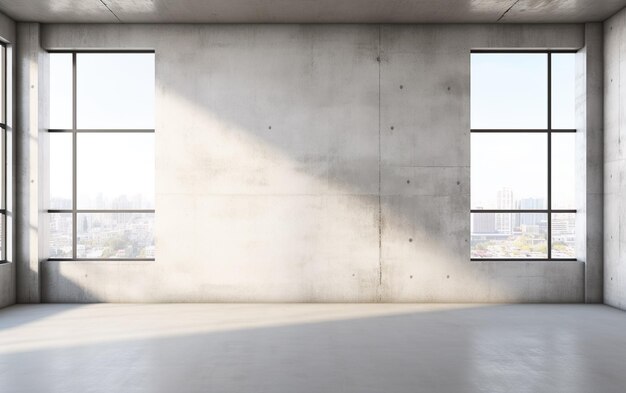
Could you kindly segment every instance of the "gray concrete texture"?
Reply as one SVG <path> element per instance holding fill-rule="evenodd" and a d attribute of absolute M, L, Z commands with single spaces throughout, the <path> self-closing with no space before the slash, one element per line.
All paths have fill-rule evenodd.
<path fill-rule="evenodd" d="M 623 59 L 626 52 L 626 11 L 622 11 L 604 23 L 605 55 L 604 99 L 605 103 L 604 114 L 605 139 L 604 146 L 604 186 L 605 190 L 604 203 L 604 247 L 605 251 L 604 266 L 604 297 L 607 304 L 626 309 L 626 253 L 623 248 L 626 243 L 626 160 L 624 145 L 626 130 L 626 111 L 623 107 L 623 103 L 626 98 L 626 86 L 622 83 L 626 78 L 626 71 Z"/>
<path fill-rule="evenodd" d="M 14 213 L 13 204 L 13 194 L 14 190 L 13 185 L 13 153 L 11 148 L 13 139 L 13 122 L 15 111 L 13 104 L 15 96 L 7 102 L 7 112 L 6 123 L 9 127 L 7 129 L 7 155 L 6 184 L 7 188 L 6 193 L 7 222 L 7 227 L 12 229 L 7 230 L 7 242 L 1 246 L 6 247 L 6 256 L 8 263 L 0 264 L 0 308 L 16 303 L 16 267 L 13 256 L 13 217 Z M 14 72 L 15 68 L 14 44 L 16 37 L 16 26 L 13 20 L 0 13 L 0 38 L 7 46 L 7 62 L 12 66 L 13 74 L 11 71 L 7 76 L 7 81 L 8 91 L 16 92 L 11 87 L 15 78 Z"/>
<path fill-rule="evenodd" d="M 452 392 L 537 393 L 623 393 L 626 379 L 623 367 L 626 362 L 626 314 L 605 305 L 521 305 L 295 304 L 254 305 L 246 304 L 157 304 L 153 305 L 100 304 L 96 305 L 16 305 L 0 312 L 0 384 L 3 393 L 163 392 L 304 393 L 334 392 L 351 393 L 448 393 Z"/>
<path fill-rule="evenodd" d="M 603 303 L 603 235 L 603 199 L 604 195 L 603 176 L 604 125 L 603 112 L 603 75 L 604 69 L 603 38 L 603 25 L 599 23 L 587 23 L 585 27 L 585 45 L 576 55 L 576 119 L 576 180 L 576 210 L 577 258 L 585 263 L 585 301 L 589 303 Z"/>
<path fill-rule="evenodd" d="M 61 23 L 497 23 L 546 23 L 601 22 L 625 6 L 626 0 L 595 0 L 591 1 L 569 0 L 402 0 L 253 0 L 153 0 L 147 1 L 109 0 L 0 0 L 0 10 L 23 22 Z"/>
<path fill-rule="evenodd" d="M 16 168 L 15 187 L 17 197 L 15 201 L 15 222 L 16 234 L 15 238 L 16 277 L 16 299 L 18 303 L 37 303 L 41 300 L 40 295 L 39 268 L 43 249 L 47 248 L 44 241 L 47 231 L 39 228 L 46 228 L 40 220 L 44 216 L 40 204 L 43 199 L 41 192 L 46 189 L 47 183 L 40 183 L 40 179 L 46 179 L 49 172 L 47 166 L 42 166 L 39 155 L 47 151 L 46 136 L 46 129 L 42 127 L 39 121 L 45 114 L 39 109 L 47 105 L 47 89 L 40 89 L 40 79 L 47 78 L 45 63 L 46 54 L 39 46 L 40 24 L 20 24 L 16 26 L 19 39 L 16 52 L 17 81 L 16 86 L 18 92 L 16 127 L 18 136 L 15 141 L 15 164 Z"/>
<path fill-rule="evenodd" d="M 132 48 L 156 50 L 156 262 L 46 262 L 41 265 L 42 300 L 50 302 L 185 302 L 189 301 L 320 302 L 583 302 L 585 265 L 580 262 L 469 262 L 469 169 L 470 155 L 469 116 L 470 50 L 480 48 L 549 48 L 578 49 L 584 46 L 584 25 L 284 25 L 280 26 L 138 25 L 42 25 L 41 40 L 44 49 Z"/>

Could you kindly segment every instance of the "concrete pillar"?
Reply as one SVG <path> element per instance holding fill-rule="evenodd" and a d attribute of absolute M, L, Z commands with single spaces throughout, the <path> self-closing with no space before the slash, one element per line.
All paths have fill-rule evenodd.
<path fill-rule="evenodd" d="M 2 246 L 6 248 L 6 258 L 8 263 L 0 264 L 0 308 L 14 304 L 16 299 L 15 272 L 15 267 L 13 255 L 13 216 L 14 212 L 13 203 L 13 154 L 12 147 L 14 119 L 14 106 L 15 96 L 13 87 L 15 80 L 15 56 L 14 54 L 16 38 L 14 21 L 0 13 L 0 37 L 6 45 L 7 65 L 7 70 L 6 87 L 7 91 L 6 132 L 7 139 L 6 158 L 6 207 L 7 211 L 6 220 L 6 243 Z"/>
<path fill-rule="evenodd" d="M 585 263 L 585 303 L 603 303 L 603 145 L 604 141 L 603 120 L 603 23 L 586 23 L 585 28 L 585 46 L 577 53 L 576 64 L 576 107 L 577 117 L 576 121 L 577 133 L 576 145 L 577 221 L 576 225 L 577 239 L 577 258 Z"/>
<path fill-rule="evenodd" d="M 47 167 L 43 165 L 40 155 L 46 152 L 43 143 L 46 138 L 47 109 L 48 103 L 47 90 L 47 73 L 40 70 L 47 64 L 47 56 L 40 46 L 40 25 L 36 23 L 18 23 L 17 28 L 17 39 L 19 43 L 16 52 L 16 72 L 17 108 L 15 142 L 15 188 L 15 256 L 17 279 L 17 303 L 39 303 L 41 298 L 39 268 L 43 254 L 42 250 L 45 245 L 40 242 L 39 231 L 45 217 L 40 202 L 43 189 L 40 185 L 40 177 L 47 172 Z"/>

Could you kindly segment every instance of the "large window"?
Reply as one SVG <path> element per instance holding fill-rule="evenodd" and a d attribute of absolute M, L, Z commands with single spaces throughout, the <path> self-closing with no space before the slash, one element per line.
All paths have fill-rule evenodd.
<path fill-rule="evenodd" d="M 50 52 L 50 112 L 49 145 L 50 168 L 49 181 L 49 259 L 92 260 L 120 259 L 129 260 L 154 260 L 154 54 L 138 52 L 115 53 L 111 52 Z"/>
<path fill-rule="evenodd" d="M 574 53 L 542 51 L 538 52 L 472 52 L 471 58 L 471 256 L 473 260 L 495 259 L 500 260 L 575 260 L 575 203 L 574 199 L 575 83 Z"/>
<path fill-rule="evenodd" d="M 6 185 L 7 173 L 7 104 L 8 100 L 7 93 L 7 50 L 4 44 L 0 42 L 0 133 L 0 189 L 0 263 L 6 261 L 7 229 L 7 189 Z"/>

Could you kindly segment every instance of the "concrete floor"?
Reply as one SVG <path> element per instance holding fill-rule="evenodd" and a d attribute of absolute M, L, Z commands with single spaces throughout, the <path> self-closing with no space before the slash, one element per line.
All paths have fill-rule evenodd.
<path fill-rule="evenodd" d="M 24 305 L 0 310 L 0 391 L 4 393 L 23 392 L 255 392 L 290 393 L 313 392 L 508 392 L 626 392 L 626 313 L 602 305 L 516 305 L 288 304 L 263 305 L 169 304 L 152 305 L 101 304 L 97 305 Z"/>

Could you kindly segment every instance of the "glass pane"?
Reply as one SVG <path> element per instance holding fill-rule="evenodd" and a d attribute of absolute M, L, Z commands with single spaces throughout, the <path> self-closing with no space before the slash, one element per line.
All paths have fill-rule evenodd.
<path fill-rule="evenodd" d="M 547 129 L 547 54 L 519 54 L 471 54 L 471 128 L 476 129 Z"/>
<path fill-rule="evenodd" d="M 504 258 L 547 258 L 547 214 L 539 213 L 472 213 L 471 218 L 472 231 L 471 236 L 471 258 L 489 258 L 493 259 Z"/>
<path fill-rule="evenodd" d="M 4 246 L 5 243 L 4 236 L 5 231 L 4 230 L 6 221 L 5 216 L 4 214 L 0 214 L 0 259 L 2 260 L 6 260 Z"/>
<path fill-rule="evenodd" d="M 154 129 L 154 54 L 119 54 L 109 53 L 87 54 L 77 54 L 77 127 L 83 129 Z"/>
<path fill-rule="evenodd" d="M 471 209 L 514 209 L 518 208 L 537 209 L 545 209 L 547 198 L 547 134 L 517 133 L 471 133 Z"/>
<path fill-rule="evenodd" d="M 13 49 L 5 47 L 3 51 L 6 60 L 7 68 L 5 72 L 5 79 L 3 82 L 5 91 L 4 96 L 5 104 L 3 105 L 5 112 L 4 118 L 6 123 L 9 127 L 13 127 L 13 100 L 11 94 L 13 91 L 13 78 L 11 74 L 13 68 L 12 64 L 13 58 Z"/>
<path fill-rule="evenodd" d="M 552 209 L 575 209 L 575 145 L 576 133 L 552 133 Z"/>
<path fill-rule="evenodd" d="M 575 249 L 575 224 L 576 218 L 574 213 L 552 213 L 552 258 L 576 258 Z"/>
<path fill-rule="evenodd" d="M 77 217 L 78 237 L 78 245 L 77 252 L 79 258 L 100 258 L 104 259 L 115 258 L 119 259 L 128 258 L 154 258 L 154 238 L 153 234 L 154 220 L 154 214 L 150 213 L 79 213 Z"/>
<path fill-rule="evenodd" d="M 49 258 L 72 258 L 72 213 L 49 213 L 49 222 L 50 226 L 49 241 Z"/>
<path fill-rule="evenodd" d="M 5 150 L 5 144 L 4 142 L 6 131 L 5 129 L 0 129 L 0 163 L 4 164 L 5 170 L 1 169 L 4 167 L 0 166 L 0 205 L 2 209 L 6 208 L 6 200 L 5 185 L 6 185 L 5 178 L 6 162 L 7 153 Z"/>
<path fill-rule="evenodd" d="M 575 129 L 575 54 L 552 54 L 552 129 Z"/>
<path fill-rule="evenodd" d="M 72 129 L 72 91 L 73 87 L 72 62 L 72 54 L 60 53 L 56 54 L 52 53 L 49 58 L 50 64 L 50 123 L 49 127 L 53 129 Z"/>
<path fill-rule="evenodd" d="M 77 136 L 77 165 L 78 209 L 154 209 L 154 133 L 82 133 Z"/>
<path fill-rule="evenodd" d="M 6 48 L 4 45 L 0 45 L 0 122 L 6 125 L 6 112 L 5 108 L 6 96 Z"/>
<path fill-rule="evenodd" d="M 3 163 L 5 164 L 4 179 L 3 185 L 4 207 L 13 207 L 13 170 L 15 166 L 13 162 L 13 153 L 11 147 L 15 145 L 12 142 L 14 131 L 3 130 L 4 138 L 4 142 L 5 148 L 3 152 L 5 156 L 4 155 Z"/>
<path fill-rule="evenodd" d="M 3 255 L 4 260 L 13 260 L 12 254 L 12 250 L 13 230 L 12 232 L 13 224 L 13 220 L 12 216 L 5 216 L 4 219 L 5 224 L 2 230 L 4 234 L 3 241 L 6 246 L 2 246 Z"/>
<path fill-rule="evenodd" d="M 49 167 L 50 209 L 72 209 L 72 133 L 49 133 L 50 159 Z"/>

